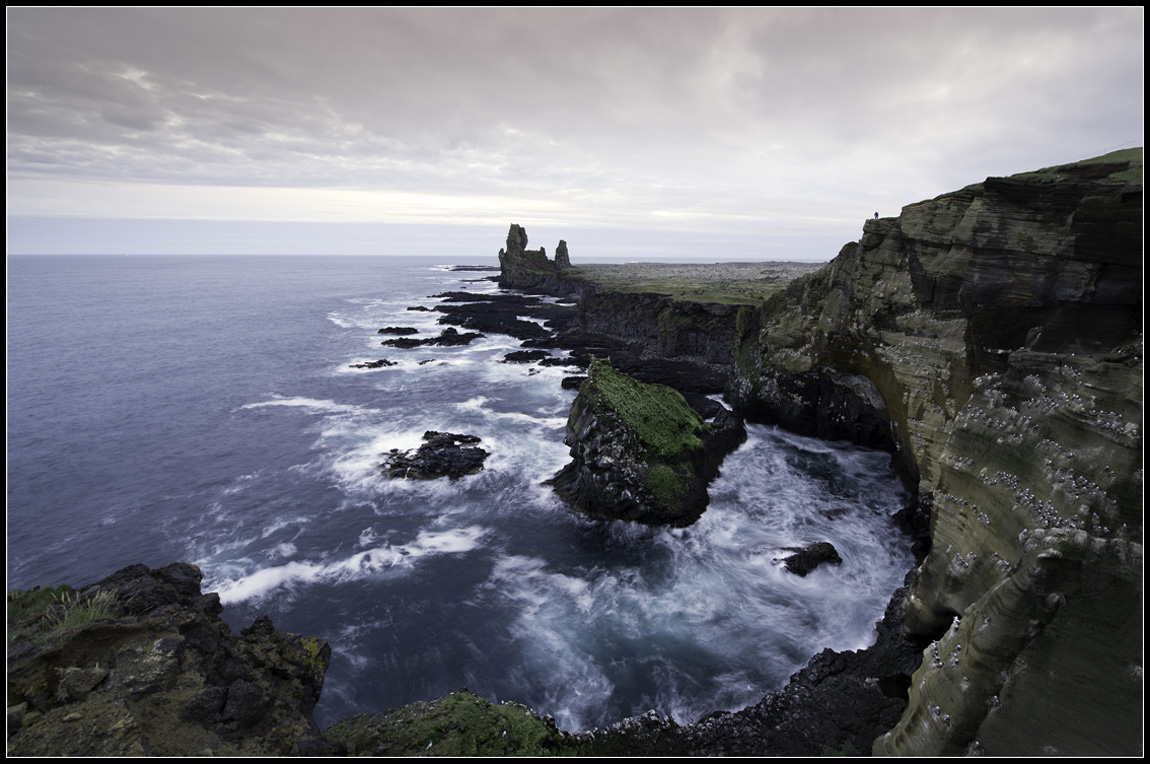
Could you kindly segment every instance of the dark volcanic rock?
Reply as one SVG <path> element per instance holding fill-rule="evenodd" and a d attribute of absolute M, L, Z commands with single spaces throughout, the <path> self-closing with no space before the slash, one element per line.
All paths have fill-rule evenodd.
<path fill-rule="evenodd" d="M 512 294 L 480 295 L 457 292 L 449 292 L 434 296 L 444 299 L 434 310 L 445 314 L 438 323 L 454 325 L 483 332 L 507 334 L 516 338 L 546 345 L 552 337 L 552 330 L 565 327 L 575 319 L 574 307 L 545 302 L 538 297 Z"/>
<path fill-rule="evenodd" d="M 460 346 L 469 344 L 474 340 L 485 336 L 479 333 L 461 333 L 452 327 L 448 327 L 437 337 L 420 340 L 404 337 L 382 341 L 381 345 L 406 349 L 424 346 Z"/>
<path fill-rule="evenodd" d="M 372 369 L 393 366 L 397 365 L 396 362 L 389 361 L 388 359 L 379 359 L 374 361 L 356 364 L 350 364 L 349 368 L 363 368 Z"/>
<path fill-rule="evenodd" d="M 481 470 L 489 453 L 474 445 L 482 440 L 477 436 L 427 431 L 422 438 L 427 442 L 414 451 L 401 452 L 397 449 L 393 450 L 381 466 L 384 473 L 393 478 L 432 479 L 446 476 L 454 480 Z"/>
<path fill-rule="evenodd" d="M 785 549 L 794 553 L 784 559 L 786 569 L 790 572 L 804 577 L 822 564 L 842 564 L 842 560 L 834 546 L 828 542 L 817 542 L 804 547 L 789 547 Z"/>
<path fill-rule="evenodd" d="M 549 260 L 542 248 L 535 250 L 526 249 L 528 241 L 525 229 L 513 223 L 509 230 L 505 249 L 498 251 L 501 271 L 499 282 L 500 286 L 531 291 L 544 291 L 550 294 L 564 294 L 571 290 L 563 276 L 564 271 L 570 269 L 570 260 L 565 240 L 560 242 L 555 261 Z"/>
<path fill-rule="evenodd" d="M 593 359 L 588 377 L 574 403 L 568 422 L 566 443 L 571 446 L 572 463 L 559 472 L 551 482 L 559 495 L 585 514 L 598 519 L 619 519 L 654 525 L 686 526 L 697 520 L 708 504 L 707 485 L 717 474 L 722 458 L 746 439 L 742 424 L 724 410 L 714 423 L 706 423 L 674 389 L 660 385 L 647 385 L 613 370 L 607 362 Z"/>
<path fill-rule="evenodd" d="M 508 353 L 502 360 L 503 363 L 532 363 L 552 358 L 547 350 L 522 350 Z"/>
<path fill-rule="evenodd" d="M 383 327 L 376 332 L 379 334 L 387 334 L 403 336 L 419 333 L 417 329 L 413 327 Z"/>
<path fill-rule="evenodd" d="M 230 756 L 329 755 L 340 751 L 324 739 L 311 718 L 332 652 L 325 641 L 275 631 L 268 617 L 261 617 L 237 638 L 219 618 L 221 608 L 217 594 L 201 595 L 199 568 L 179 562 L 157 570 L 135 564 L 81 590 L 15 592 L 9 595 L 8 706 L 8 754 L 15 756 L 221 755 Z"/>

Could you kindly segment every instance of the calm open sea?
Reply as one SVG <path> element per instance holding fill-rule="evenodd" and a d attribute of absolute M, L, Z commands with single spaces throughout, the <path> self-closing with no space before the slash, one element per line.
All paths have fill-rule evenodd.
<path fill-rule="evenodd" d="M 774 689 L 821 648 L 856 649 L 872 642 L 874 622 L 911 564 L 909 545 L 888 520 L 904 496 L 885 455 L 752 426 L 748 442 L 725 462 L 706 515 L 690 529 L 668 530 L 591 522 L 569 512 L 542 484 L 568 460 L 563 428 L 574 393 L 561 389 L 563 370 L 499 363 L 519 342 L 498 334 L 458 348 L 384 349 L 375 330 L 398 324 L 437 334 L 436 313 L 406 311 L 445 290 L 495 291 L 496 285 L 433 260 L 395 257 L 8 256 L 8 587 L 89 583 L 131 563 L 195 562 L 205 573 L 204 590 L 220 592 L 227 622 L 236 630 L 266 612 L 280 629 L 325 637 L 335 652 L 316 719 L 323 727 L 353 713 L 374 711 L 467 688 L 489 698 L 527 703 L 571 731 L 655 709 L 688 723 L 714 710 L 741 708 Z M 482 473 L 456 481 L 388 481 L 376 469 L 385 451 L 417 446 L 428 428 L 478 435 L 491 454 Z M 823 540 L 834 543 L 845 562 L 798 579 L 779 568 L 781 547 Z M 399 364 L 368 371 L 348 365 L 383 357 Z"/>

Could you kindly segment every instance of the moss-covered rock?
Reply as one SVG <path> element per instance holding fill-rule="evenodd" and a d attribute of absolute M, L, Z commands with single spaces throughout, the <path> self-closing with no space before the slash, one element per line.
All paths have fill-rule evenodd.
<path fill-rule="evenodd" d="M 331 652 L 326 642 L 276 631 L 265 616 L 236 637 L 221 620 L 218 595 L 200 593 L 200 571 L 193 565 L 175 563 L 155 571 L 136 564 L 78 591 L 67 587 L 8 595 L 8 754 L 20 756 L 227 755 L 324 755 L 340 751 L 324 739 L 310 716 L 320 694 Z"/>
<path fill-rule="evenodd" d="M 725 411 L 712 423 L 707 423 L 675 389 L 662 385 L 645 384 L 614 370 L 606 360 L 592 359 L 588 376 L 573 404 L 567 427 L 567 440 L 574 460 L 551 481 L 559 495 L 589 516 L 599 519 L 619 519 L 654 525 L 686 526 L 697 520 L 708 504 L 707 485 L 717 474 L 722 458 L 746 438 L 742 425 Z"/>
<path fill-rule="evenodd" d="M 378 713 L 359 715 L 343 721 L 325 731 L 328 738 L 344 745 L 352 756 L 560 756 L 581 754 L 584 747 L 575 736 L 557 729 L 552 718 L 541 718 L 527 707 L 513 703 L 495 704 L 463 689 L 432 701 L 415 703 Z"/>

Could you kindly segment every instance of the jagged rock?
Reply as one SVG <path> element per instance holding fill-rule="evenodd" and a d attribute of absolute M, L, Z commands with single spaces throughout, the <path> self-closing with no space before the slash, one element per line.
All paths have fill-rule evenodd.
<path fill-rule="evenodd" d="M 381 466 L 383 473 L 393 478 L 432 479 L 448 477 L 454 480 L 481 470 L 489 452 L 473 445 L 482 441 L 478 436 L 428 431 L 423 436 L 424 444 L 414 451 L 402 452 L 394 448 Z"/>
<path fill-rule="evenodd" d="M 502 287 L 533 291 L 545 291 L 550 293 L 578 291 L 564 279 L 563 273 L 571 268 L 566 242 L 560 241 L 555 261 L 548 259 L 544 249 L 526 250 L 528 239 L 525 229 L 516 224 L 511 224 L 505 248 L 499 251 L 500 273 L 499 283 Z"/>
<path fill-rule="evenodd" d="M 270 620 L 263 616 L 237 638 L 219 618 L 221 608 L 217 594 L 200 594 L 200 570 L 191 564 L 174 563 L 158 570 L 135 564 L 81 590 L 15 592 L 9 595 L 8 701 L 9 705 L 8 752 L 11 756 L 208 755 L 330 755 L 341 750 L 323 737 L 310 716 L 319 697 L 331 652 L 325 641 L 275 631 Z"/>
<path fill-rule="evenodd" d="M 522 350 L 520 351 L 513 351 L 505 355 L 501 362 L 506 363 L 519 363 L 524 364 L 542 361 L 551 357 L 547 350 Z"/>
<path fill-rule="evenodd" d="M 377 359 L 379 360 L 355 364 L 350 364 L 349 368 L 363 368 L 372 369 L 393 366 L 397 365 L 396 362 L 389 361 L 388 359 Z"/>
<path fill-rule="evenodd" d="M 403 336 L 410 335 L 418 333 L 418 329 L 411 327 L 399 327 L 394 326 L 381 328 L 376 332 L 379 334 L 389 334 Z"/>
<path fill-rule="evenodd" d="M 478 295 L 456 292 L 434 295 L 445 300 L 434 309 L 445 314 L 438 322 L 485 332 L 506 334 L 522 340 L 533 340 L 544 341 L 552 336 L 552 332 L 534 320 L 525 320 L 525 317 L 543 319 L 549 324 L 573 317 L 574 310 L 567 306 L 559 306 L 542 302 L 538 297 L 519 295 Z"/>
<path fill-rule="evenodd" d="M 381 345 L 407 349 L 425 346 L 460 346 L 470 344 L 474 339 L 484 338 L 483 334 L 471 332 L 467 333 L 461 333 L 453 327 L 449 327 L 436 337 L 419 340 L 406 337 L 382 341 Z"/>
<path fill-rule="evenodd" d="M 633 521 L 653 525 L 687 526 L 697 520 L 708 504 L 707 485 L 717 474 L 722 458 L 746 438 L 742 425 L 725 411 L 714 423 L 705 423 L 676 390 L 665 386 L 644 384 L 612 369 L 608 362 L 593 358 L 587 379 L 573 404 L 568 421 L 566 443 L 571 446 L 573 461 L 550 481 L 559 495 L 582 512 L 597 519 Z"/>
<path fill-rule="evenodd" d="M 558 268 L 562 269 L 571 267 L 571 265 L 566 240 L 560 240 L 556 250 L 555 259 L 555 263 Z"/>
<path fill-rule="evenodd" d="M 843 561 L 834 546 L 828 542 L 817 542 L 804 547 L 787 547 L 786 550 L 795 553 L 783 558 L 785 569 L 803 578 L 822 564 L 841 564 Z"/>

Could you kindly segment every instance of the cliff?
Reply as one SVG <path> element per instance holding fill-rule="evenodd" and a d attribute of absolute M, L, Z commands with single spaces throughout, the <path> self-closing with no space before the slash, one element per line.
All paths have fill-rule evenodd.
<path fill-rule="evenodd" d="M 875 753 L 928 755 L 1069 753 L 1132 754 L 1141 752 L 1142 436 L 1142 154 L 1140 149 L 982 183 L 904 208 L 899 218 L 866 221 L 860 242 L 848 244 L 830 264 L 753 304 L 742 301 L 725 330 L 691 339 L 688 354 L 720 363 L 729 358 L 728 398 L 745 416 L 811 434 L 886 448 L 930 523 L 930 546 L 904 604 L 906 634 L 933 640 L 913 678 L 907 710 L 896 728 L 876 742 Z M 650 328 L 669 325 L 663 297 L 619 297 L 600 279 L 581 311 L 585 326 L 665 349 L 682 340 L 673 330 L 652 344 Z M 699 306 L 679 300 L 679 315 L 699 314 Z"/>
<path fill-rule="evenodd" d="M 219 597 L 200 594 L 198 569 L 182 563 L 155 570 L 136 565 L 85 588 L 9 594 L 9 753 L 14 755 L 301 754 L 426 751 L 429 743 L 449 753 L 776 754 L 855 750 L 897 755 L 1139 755 L 1142 747 L 1143 529 L 1142 151 L 1136 150 L 982 183 L 904 208 L 899 218 L 867 221 L 861 238 L 818 272 L 735 287 L 727 276 L 684 286 L 622 284 L 607 271 L 570 267 L 565 244 L 552 262 L 514 225 L 500 258 L 506 287 L 579 295 L 582 331 L 612 336 L 635 347 L 639 366 L 668 355 L 725 375 L 728 400 L 748 417 L 813 434 L 887 448 L 929 522 L 929 549 L 878 627 L 879 647 L 857 653 L 821 653 L 781 691 L 736 714 L 716 714 L 684 728 L 653 713 L 575 737 L 519 707 L 494 706 L 465 693 L 343 723 L 325 739 L 310 721 L 330 652 L 320 640 L 276 632 L 265 618 L 235 637 L 219 619 Z"/>

